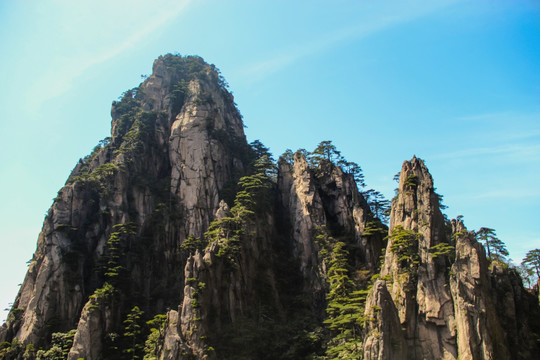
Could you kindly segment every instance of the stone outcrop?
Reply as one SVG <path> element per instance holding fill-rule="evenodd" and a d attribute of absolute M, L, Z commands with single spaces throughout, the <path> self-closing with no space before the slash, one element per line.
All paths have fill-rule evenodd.
<path fill-rule="evenodd" d="M 103 342 L 106 334 L 113 329 L 118 318 L 113 313 L 113 303 L 110 298 L 114 296 L 110 288 L 92 296 L 82 310 L 74 339 L 73 345 L 66 359 L 71 360 L 83 359 L 90 360 L 97 360 L 102 358 Z"/>
<path fill-rule="evenodd" d="M 428 359 L 451 359 L 456 357 L 456 349 L 453 330 L 453 309 L 452 298 L 446 285 L 448 274 L 448 261 L 446 256 L 434 257 L 430 250 L 436 245 L 449 242 L 449 234 L 445 233 L 444 219 L 439 208 L 439 199 L 434 190 L 432 178 L 422 161 L 414 157 L 411 161 L 404 163 L 399 177 L 399 193 L 392 203 L 390 230 L 390 237 L 387 248 L 384 266 L 381 273 L 382 277 L 391 275 L 390 292 L 396 304 L 402 324 L 406 327 L 406 336 L 409 343 L 409 358 Z M 404 231 L 408 231 L 408 236 L 414 236 L 412 243 L 393 248 L 398 235 L 405 235 Z M 410 255 L 409 259 L 401 260 Z"/>
<path fill-rule="evenodd" d="M 452 275 L 450 283 L 454 303 L 456 323 L 457 343 L 459 351 L 458 355 L 460 359 L 470 359 L 511 358 L 505 345 L 504 333 L 499 322 L 496 310 L 494 306 L 490 292 L 491 288 L 488 276 L 488 266 L 483 247 L 475 239 L 474 235 L 468 232 L 461 221 L 453 221 L 454 231 L 456 235 L 456 259 L 452 267 Z"/>
<path fill-rule="evenodd" d="M 314 300 L 319 303 L 324 295 L 325 285 L 320 273 L 320 265 L 318 257 L 318 248 L 315 242 L 315 234 L 316 228 L 326 224 L 326 217 L 322 203 L 315 184 L 315 180 L 305 158 L 298 153 L 293 165 L 286 162 L 280 162 L 279 181 L 279 186 L 283 204 L 290 216 L 287 220 L 291 222 L 292 234 L 294 241 L 294 252 L 300 263 L 300 270 L 306 280 L 306 288 L 313 291 Z"/>
<path fill-rule="evenodd" d="M 526 324 L 535 322 L 524 318 L 525 313 L 536 316 L 537 306 L 533 296 L 524 290 L 519 278 L 508 265 L 487 259 L 482 245 L 476 241 L 475 234 L 467 231 L 461 220 L 446 221 L 440 210 L 439 196 L 434 192 L 433 181 L 423 161 L 414 157 L 411 161 L 405 162 L 400 175 L 399 191 L 392 204 L 388 246 L 380 276 L 385 281 L 398 314 L 401 329 L 389 326 L 377 337 L 371 336 L 372 330 L 366 338 L 366 357 L 373 359 L 402 359 L 401 352 L 387 352 L 383 354 L 379 349 L 388 349 L 388 337 L 398 339 L 404 335 L 407 343 L 407 359 L 526 359 L 539 357 L 538 346 L 530 339 L 531 329 Z M 385 323 L 391 322 L 392 310 L 387 310 L 369 313 L 376 318 L 367 329 L 378 329 Z M 366 306 L 387 295 L 387 288 L 377 281 L 368 298 Z"/>
<path fill-rule="evenodd" d="M 372 215 L 368 205 L 358 190 L 352 175 L 346 173 L 339 167 L 326 163 L 317 171 L 310 166 L 302 153 L 296 153 L 292 164 L 285 161 L 280 161 L 278 184 L 281 204 L 284 208 L 283 212 L 289 216 L 285 221 L 290 222 L 292 237 L 294 241 L 294 253 L 300 264 L 300 269 L 305 280 L 306 290 L 312 294 L 315 307 L 321 308 L 325 302 L 324 296 L 327 291 L 326 276 L 327 269 L 319 254 L 320 248 L 316 240 L 317 234 L 323 231 L 328 231 L 333 235 L 346 237 L 348 242 L 358 248 L 360 255 L 357 261 L 359 266 L 374 274 L 383 244 L 382 238 L 377 236 L 366 236 L 364 233 L 366 225 Z"/>
<path fill-rule="evenodd" d="M 172 125 L 169 147 L 169 154 L 172 168 L 171 177 L 171 192 L 175 194 L 186 210 L 186 217 L 191 220 L 185 224 L 186 233 L 198 236 L 207 228 L 220 201 L 220 192 L 224 185 L 234 179 L 234 174 L 243 174 L 243 164 L 230 146 L 240 146 L 245 143 L 242 121 L 238 112 L 227 111 L 226 100 L 220 94 L 220 89 L 215 85 L 200 81 L 191 81 L 188 86 L 189 96 L 181 112 L 176 118 Z M 225 143 L 214 137 L 218 135 L 225 139 Z"/>
<path fill-rule="evenodd" d="M 179 315 L 178 311 L 172 310 L 168 312 L 168 314 L 164 329 L 164 335 L 158 349 L 159 354 L 156 359 L 163 360 L 169 360 L 180 359 L 192 355 L 192 351 L 186 344 L 181 335 L 180 326 Z"/>
<path fill-rule="evenodd" d="M 366 324 L 363 353 L 366 360 L 403 360 L 407 359 L 407 343 L 405 339 L 404 333 L 401 328 L 401 324 L 396 307 L 387 289 L 385 281 L 377 280 L 373 285 L 373 291 L 366 301 L 366 311 L 364 315 L 366 319 Z"/>

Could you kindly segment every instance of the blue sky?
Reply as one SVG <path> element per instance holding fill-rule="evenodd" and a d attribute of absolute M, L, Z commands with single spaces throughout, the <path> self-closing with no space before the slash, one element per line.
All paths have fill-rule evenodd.
<path fill-rule="evenodd" d="M 110 134 L 110 105 L 122 92 L 139 84 L 142 75 L 151 73 L 152 61 L 162 53 L 198 54 L 219 68 L 228 81 L 244 119 L 249 140 L 260 139 L 277 156 L 287 148 L 312 150 L 321 140 L 332 140 L 345 157 L 362 165 L 368 186 L 393 197 L 393 175 L 400 170 L 402 162 L 415 155 L 425 159 L 452 218 L 461 214 L 470 230 L 483 226 L 495 228 L 516 261 L 529 249 L 540 247 L 540 73 L 540 3 L 533 1 L 474 0 L 413 1 L 315 0 L 303 1 L 249 0 L 81 1 L 59 0 L 23 1 L 7 0 L 0 3 L 0 71 L 2 82 L 0 140 L 0 307 L 12 302 L 35 247 L 45 212 L 79 158 L 89 153 L 99 140 Z"/>

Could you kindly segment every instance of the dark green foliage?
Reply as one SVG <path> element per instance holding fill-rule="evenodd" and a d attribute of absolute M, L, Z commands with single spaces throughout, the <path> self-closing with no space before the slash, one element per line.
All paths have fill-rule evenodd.
<path fill-rule="evenodd" d="M 515 270 L 517 271 L 523 282 L 529 289 L 532 288 L 534 284 L 536 284 L 538 277 L 537 273 L 535 273 L 534 269 L 526 264 L 525 265 L 522 260 L 522 262 L 519 266 L 515 266 Z"/>
<path fill-rule="evenodd" d="M 261 168 L 258 172 L 252 175 L 243 177 L 239 181 L 240 191 L 237 193 L 234 205 L 231 209 L 231 213 L 236 215 L 249 217 L 257 213 L 261 214 L 268 210 L 272 199 L 270 197 L 270 190 L 273 185 L 272 179 L 267 176 L 265 168 Z"/>
<path fill-rule="evenodd" d="M 528 251 L 523 259 L 521 264 L 527 269 L 528 269 L 532 272 L 533 270 L 536 274 L 537 278 L 540 278 L 540 249 L 534 249 Z"/>
<path fill-rule="evenodd" d="M 373 236 L 378 235 L 385 236 L 387 232 L 387 228 L 385 228 L 381 222 L 377 218 L 376 220 L 370 221 L 367 222 L 362 235 L 367 236 Z"/>
<path fill-rule="evenodd" d="M 19 342 L 18 338 L 14 338 L 11 342 L 4 342 L 0 343 L 0 359 L 5 360 L 16 360 L 21 359 L 20 355 L 22 354 L 24 348 L 22 344 Z"/>
<path fill-rule="evenodd" d="M 341 167 L 345 173 L 353 175 L 353 177 L 359 189 L 361 189 L 365 187 L 366 186 L 362 169 L 361 168 L 357 163 L 347 161 L 342 157 L 338 160 L 337 165 Z"/>
<path fill-rule="evenodd" d="M 439 208 L 439 209 L 443 210 L 448 208 L 448 206 L 444 204 L 443 205 L 443 200 L 444 196 L 439 194 L 435 192 L 433 194 L 435 197 L 437 201 Z M 435 188 L 434 191 L 436 190 Z"/>
<path fill-rule="evenodd" d="M 280 156 L 279 161 L 283 161 L 289 164 L 289 165 L 293 165 L 294 161 L 294 154 L 291 149 L 286 149 L 284 153 Z"/>
<path fill-rule="evenodd" d="M 113 178 L 119 168 L 116 164 L 109 162 L 99 166 L 91 172 L 84 172 L 84 170 L 79 171 L 78 175 L 72 176 L 68 179 L 68 183 L 74 183 L 79 186 L 92 190 L 104 197 L 109 196 L 112 192 L 114 184 Z"/>
<path fill-rule="evenodd" d="M 301 148 L 302 149 L 299 149 L 294 153 L 295 157 L 300 156 L 305 158 L 309 160 L 310 153 L 305 149 Z"/>
<path fill-rule="evenodd" d="M 486 249 L 488 259 L 492 261 L 493 260 L 505 261 L 505 259 L 509 254 L 503 241 L 497 238 L 495 230 L 491 228 L 482 227 L 476 232 L 476 236 L 477 240 L 483 244 Z"/>
<path fill-rule="evenodd" d="M 111 163 L 106 163 L 97 167 L 90 175 L 100 182 L 110 182 L 111 178 L 117 170 L 118 168 L 115 164 Z"/>
<path fill-rule="evenodd" d="M 324 323 L 331 333 L 331 338 L 327 345 L 327 359 L 356 359 L 361 358 L 362 340 L 362 329 L 364 322 L 364 309 L 367 290 L 357 288 L 359 284 L 354 282 L 351 277 L 352 269 L 349 264 L 349 253 L 344 242 L 337 241 L 329 235 L 325 228 L 319 228 L 316 242 L 320 248 L 319 253 L 328 268 L 327 275 L 327 281 L 330 288 L 326 298 L 327 302 L 327 317 Z"/>
<path fill-rule="evenodd" d="M 411 230 L 405 230 L 402 225 L 397 225 L 392 231 L 389 237 L 392 241 L 389 250 L 398 256 L 397 261 L 402 264 L 401 268 L 412 269 L 419 263 L 418 248 L 418 242 L 421 236 L 422 235 Z"/>
<path fill-rule="evenodd" d="M 251 154 L 253 158 L 250 163 L 250 165 L 254 170 L 254 172 L 266 175 L 266 177 L 273 181 L 277 178 L 277 169 L 275 164 L 275 160 L 267 147 L 258 140 L 255 140 L 249 144 Z"/>
<path fill-rule="evenodd" d="M 341 168 L 343 172 L 352 176 L 359 189 L 365 188 L 364 176 L 361 167 L 356 163 L 347 161 L 332 143 L 331 141 L 322 141 L 313 152 L 309 153 L 302 149 L 296 152 L 303 153 L 306 157 L 310 166 L 316 169 L 316 172 L 320 173 L 327 171 L 328 167 L 337 166 Z"/>
<path fill-rule="evenodd" d="M 231 208 L 229 216 L 213 221 L 204 235 L 205 242 L 209 244 L 216 242 L 220 245 L 217 256 L 226 258 L 230 264 L 235 264 L 235 259 L 241 249 L 241 239 L 246 233 L 248 225 L 253 223 L 257 215 L 261 215 L 271 210 L 272 206 L 271 190 L 274 185 L 274 181 L 275 165 L 271 156 L 267 149 L 259 142 L 253 142 L 252 146 L 254 154 L 259 157 L 252 162 L 252 168 L 255 173 L 241 178 L 238 183 L 239 190 L 234 201 L 234 206 Z"/>
<path fill-rule="evenodd" d="M 240 160 L 242 164 L 248 165 L 248 169 L 252 164 L 257 158 L 251 146 L 247 144 L 244 137 L 238 136 L 231 132 L 223 128 L 217 129 L 214 128 L 214 119 L 210 118 L 207 118 L 206 129 L 209 137 L 216 140 L 223 145 L 225 151 L 230 152 L 232 156 Z M 238 185 L 238 181 L 245 172 L 233 167 L 230 180 L 223 184 L 223 186 L 220 192 L 220 198 L 224 200 L 227 204 L 233 204 L 236 194 L 239 190 Z"/>
<path fill-rule="evenodd" d="M 333 145 L 331 141 L 321 141 L 318 145 L 313 152 L 311 152 L 308 158 L 309 162 L 311 166 L 316 167 L 320 165 L 324 161 L 331 163 L 335 163 L 343 159 L 340 151 L 338 151 L 335 145 Z"/>
<path fill-rule="evenodd" d="M 140 110 L 137 113 L 133 114 L 133 122 L 129 130 L 123 136 L 123 140 L 120 146 L 115 150 L 115 154 L 127 153 L 131 156 L 127 160 L 132 161 L 134 157 L 143 154 L 145 151 L 145 147 L 151 145 L 155 144 L 155 137 L 154 130 L 158 119 L 165 117 L 166 114 L 153 111 L 152 112 Z"/>
<path fill-rule="evenodd" d="M 142 358 L 142 353 L 144 345 L 143 326 L 144 323 L 142 317 L 144 312 L 137 306 L 134 306 L 127 315 L 126 320 L 123 321 L 124 327 L 124 331 L 123 335 L 125 346 L 121 349 L 126 359 L 138 359 Z"/>
<path fill-rule="evenodd" d="M 407 192 L 411 192 L 417 188 L 419 183 L 419 180 L 417 175 L 413 174 L 408 176 L 407 177 L 403 183 L 405 191 Z"/>
<path fill-rule="evenodd" d="M 104 338 L 104 345 L 103 358 L 107 360 L 120 360 L 145 359 L 149 360 L 156 359 L 160 332 L 163 328 L 167 317 L 165 314 L 157 314 L 151 319 L 145 322 L 144 312 L 136 304 L 126 313 L 121 325 L 117 326 L 113 331 L 106 334 Z M 112 298 L 109 296 L 101 299 L 111 302 Z"/>
<path fill-rule="evenodd" d="M 188 91 L 188 86 L 189 82 L 185 79 L 181 79 L 172 85 L 171 92 L 172 108 L 174 112 L 178 112 L 185 101 L 185 97 Z"/>
<path fill-rule="evenodd" d="M 36 360 L 62 360 L 66 359 L 69 352 L 71 348 L 76 331 L 76 328 L 66 333 L 53 333 L 52 336 L 51 347 L 47 351 L 43 350 L 38 350 L 36 356 Z"/>
<path fill-rule="evenodd" d="M 390 201 L 385 198 L 383 194 L 378 191 L 370 189 L 362 193 L 366 200 L 372 212 L 376 218 L 380 219 L 383 223 L 387 224 L 389 220 L 391 206 Z"/>
<path fill-rule="evenodd" d="M 244 234 L 245 219 L 238 216 L 226 217 L 212 222 L 204 236 L 208 243 L 216 242 L 220 245 L 216 256 L 225 258 L 231 265 L 236 263 L 236 259 L 241 250 L 241 238 Z"/>
<path fill-rule="evenodd" d="M 109 302 L 117 295 L 117 291 L 113 285 L 107 282 L 101 287 L 95 290 L 93 294 L 89 298 L 89 303 L 88 307 L 87 307 L 89 311 L 93 311 L 98 308 L 101 302 Z"/>
<path fill-rule="evenodd" d="M 184 56 L 168 54 L 158 57 L 167 67 L 174 70 L 176 80 L 173 84 L 171 89 L 172 107 L 173 114 L 179 112 L 185 100 L 188 90 L 188 86 L 190 81 L 197 78 L 216 83 L 222 91 L 222 95 L 233 104 L 232 96 L 226 91 L 228 85 L 225 80 L 221 75 L 219 71 L 214 65 L 208 64 L 200 57 L 196 56 Z M 203 98 L 198 101 L 205 101 Z"/>
<path fill-rule="evenodd" d="M 160 335 L 160 331 L 164 328 L 167 317 L 167 314 L 156 314 L 154 318 L 146 322 L 146 324 L 150 331 L 145 342 L 144 351 L 144 360 L 153 360 L 157 359 L 157 353 L 158 343 Z"/>
<path fill-rule="evenodd" d="M 258 318 L 241 317 L 234 322 L 225 326 L 215 336 L 209 339 L 214 346 L 219 359 L 248 360 L 252 359 L 265 360 L 303 360 L 314 359 L 323 354 L 320 350 L 326 334 L 322 328 L 314 328 L 314 324 L 304 317 L 292 317 L 285 322 L 277 321 L 274 313 L 267 310 L 262 312 Z"/>
<path fill-rule="evenodd" d="M 103 266 L 103 275 L 106 281 L 107 281 L 113 285 L 118 285 L 123 282 L 125 274 L 126 268 L 124 264 L 125 252 L 130 246 L 137 232 L 138 225 L 134 223 L 128 223 L 124 224 L 118 224 L 113 226 L 114 230 L 107 241 L 103 257 L 105 262 Z"/>
<path fill-rule="evenodd" d="M 207 243 L 204 239 L 205 238 L 198 238 L 192 235 L 189 235 L 182 243 L 180 246 L 180 250 L 181 252 L 184 256 L 188 256 L 193 253 L 197 250 L 201 251 L 206 247 Z"/>
<path fill-rule="evenodd" d="M 141 109 L 140 101 L 136 99 L 135 95 L 137 94 L 137 88 L 134 88 L 125 92 L 122 96 L 120 101 L 113 101 L 112 114 L 115 121 L 114 135 L 116 143 L 112 145 L 116 146 L 115 147 L 119 145 L 123 137 L 132 126 L 137 114 Z"/>
<path fill-rule="evenodd" d="M 282 257 L 264 259 L 256 265 L 260 268 L 255 272 L 253 300 L 244 310 L 244 314 L 231 323 L 225 320 L 218 332 L 209 334 L 208 344 L 213 346 L 221 359 L 310 359 L 314 353 L 320 353 L 323 337 L 321 333 L 312 331 L 316 325 L 309 310 L 310 306 L 302 297 L 301 277 L 297 277 L 297 264 L 287 260 L 288 252 L 281 248 Z M 240 179 L 237 194 L 229 216 L 213 222 L 205 236 L 208 242 L 218 244 L 218 256 L 226 259 L 228 263 L 237 266 L 238 256 L 248 237 L 255 236 L 252 232 L 255 223 L 265 223 L 268 214 L 274 211 L 274 183 L 275 165 L 270 153 L 260 142 L 251 143 L 255 159 L 251 161 L 251 174 Z M 280 297 L 282 304 L 287 304 L 286 309 L 276 308 L 275 286 L 282 289 Z M 187 283 L 195 289 L 194 294 L 201 292 L 201 285 L 197 279 L 186 279 Z M 272 266 L 278 268 L 275 279 L 268 277 L 267 269 Z M 281 244 L 282 239 L 277 236 L 274 245 Z M 196 308 L 201 304 L 192 301 L 191 306 Z M 274 266 L 274 260 L 280 264 Z"/>
<path fill-rule="evenodd" d="M 18 308 L 12 308 L 9 313 L 9 315 L 7 319 L 8 322 L 14 322 L 20 320 L 24 312 L 24 309 Z"/>
<path fill-rule="evenodd" d="M 446 256 L 450 258 L 450 260 L 454 259 L 455 257 L 455 247 L 445 242 L 442 242 L 438 244 L 433 246 L 429 249 L 430 253 L 430 254 L 433 258 L 437 258 L 441 256 Z"/>

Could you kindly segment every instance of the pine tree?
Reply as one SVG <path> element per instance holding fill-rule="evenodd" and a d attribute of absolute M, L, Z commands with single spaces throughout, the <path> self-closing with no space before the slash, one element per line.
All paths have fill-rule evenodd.
<path fill-rule="evenodd" d="M 528 269 L 535 271 L 538 278 L 540 278 L 540 249 L 535 249 L 528 251 L 525 257 L 522 261 L 522 265 Z"/>
<path fill-rule="evenodd" d="M 123 334 L 126 345 L 123 351 L 127 359 L 141 359 L 141 353 L 144 347 L 144 342 L 142 338 L 141 339 L 143 329 L 141 325 L 143 312 L 138 306 L 134 306 L 129 313 L 123 323 L 124 325 L 124 332 Z"/>
<path fill-rule="evenodd" d="M 343 159 L 340 152 L 337 149 L 335 145 L 333 145 L 331 141 L 323 141 L 318 144 L 315 150 L 311 153 L 310 157 L 310 161 L 314 167 L 315 166 L 319 165 L 321 161 L 326 160 L 327 162 L 334 163 L 338 161 Z"/>
<path fill-rule="evenodd" d="M 125 224 L 118 224 L 113 226 L 114 232 L 112 232 L 106 244 L 104 254 L 105 263 L 103 267 L 103 274 L 106 280 L 113 285 L 117 285 L 122 282 L 126 269 L 123 263 L 123 259 L 126 249 L 130 247 L 133 238 L 137 233 L 137 224 L 133 223 L 127 223 Z"/>
<path fill-rule="evenodd" d="M 383 194 L 378 191 L 370 189 L 362 193 L 366 200 L 373 214 L 384 223 L 388 224 L 390 209 L 390 201 L 385 198 Z"/>
<path fill-rule="evenodd" d="M 476 237 L 485 247 L 487 252 L 487 256 L 489 260 L 495 260 L 504 261 L 506 257 L 509 253 L 504 242 L 499 239 L 496 235 L 495 230 L 491 228 L 481 227 L 476 233 Z"/>
<path fill-rule="evenodd" d="M 167 318 L 167 314 L 158 314 L 152 319 L 146 322 L 147 325 L 150 329 L 150 333 L 147 338 L 145 342 L 144 355 L 144 360 L 153 360 L 157 359 L 157 354 L 156 354 L 158 346 L 160 333 L 164 326 Z"/>
<path fill-rule="evenodd" d="M 336 242 L 334 245 L 334 239 L 327 236 L 323 236 L 327 245 L 333 246 L 328 263 L 328 274 L 329 292 L 327 296 L 328 305 L 326 310 L 328 318 L 323 322 L 331 332 L 333 336 L 329 343 L 327 351 L 327 355 L 329 359 L 357 359 L 361 358 L 362 342 L 361 332 L 364 319 L 364 307 L 367 291 L 357 290 L 355 284 L 350 277 L 351 270 L 348 261 L 349 252 L 346 249 L 346 244 L 342 242 Z"/>
<path fill-rule="evenodd" d="M 392 230 L 390 237 L 392 243 L 389 248 L 392 253 L 397 254 L 398 258 L 398 263 L 402 263 L 408 270 L 412 271 L 419 262 L 418 248 L 418 244 L 421 234 L 413 231 L 404 229 L 400 224 Z"/>
<path fill-rule="evenodd" d="M 531 285 L 535 283 L 535 273 L 533 269 L 522 262 L 521 265 L 516 266 L 515 268 L 524 283 L 526 283 L 528 288 L 530 288 L 533 286 Z"/>

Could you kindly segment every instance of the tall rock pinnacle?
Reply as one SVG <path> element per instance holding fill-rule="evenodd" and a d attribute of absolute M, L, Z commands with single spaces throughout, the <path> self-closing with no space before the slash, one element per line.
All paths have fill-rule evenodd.
<path fill-rule="evenodd" d="M 410 161 L 404 162 L 399 178 L 398 194 L 392 202 L 390 229 L 387 249 L 379 280 L 375 283 L 366 304 L 375 303 L 381 309 L 377 313 L 366 307 L 366 315 L 370 320 L 366 329 L 365 359 L 517 359 L 536 358 L 539 349 L 525 335 L 519 340 L 508 341 L 514 336 L 504 335 L 503 323 L 512 324 L 518 333 L 523 331 L 522 326 L 516 324 L 518 309 L 515 302 L 510 303 L 513 310 L 504 313 L 496 309 L 493 299 L 501 299 L 495 295 L 498 291 L 489 285 L 495 281 L 507 281 L 515 275 L 508 269 L 496 274 L 490 272 L 483 247 L 476 241 L 474 233 L 469 233 L 460 220 L 447 221 L 441 213 L 439 196 L 434 192 L 433 180 L 422 160 L 415 157 Z M 522 286 L 518 290 L 522 305 L 534 312 L 530 307 L 530 295 L 524 295 Z M 517 352 L 517 343 L 522 343 L 523 353 Z M 392 301 L 381 302 L 390 293 Z M 402 327 L 391 326 L 397 319 Z M 373 336 L 383 328 L 383 336 Z M 407 350 L 403 350 L 404 340 Z M 393 346 L 394 351 L 387 350 Z"/>

